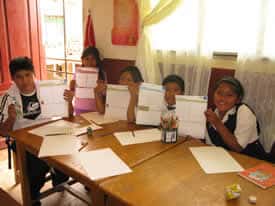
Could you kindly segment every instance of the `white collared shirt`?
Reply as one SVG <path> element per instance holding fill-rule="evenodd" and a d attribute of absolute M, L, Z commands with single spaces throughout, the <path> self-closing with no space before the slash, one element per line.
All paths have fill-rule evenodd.
<path fill-rule="evenodd" d="M 17 113 L 16 119 L 15 123 L 13 127 L 13 130 L 17 130 L 18 129 L 28 127 L 37 124 L 49 121 L 51 119 L 43 117 L 41 113 L 35 120 L 32 120 L 23 118 L 23 111 L 22 100 L 20 92 L 16 85 L 17 84 L 13 84 L 8 90 L 6 93 L 10 95 L 9 96 L 3 112 L 4 117 L 3 122 L 8 118 L 8 106 L 11 104 L 15 104 L 15 106 Z M 39 86 L 38 82 L 35 82 L 36 89 L 38 101 L 39 100 L 40 102 Z M 0 97 L 0 102 L 2 101 L 2 97 Z"/>
<path fill-rule="evenodd" d="M 236 127 L 234 133 L 235 138 L 236 137 L 237 141 L 242 148 L 245 149 L 248 144 L 252 143 L 258 139 L 257 126 L 257 122 L 256 117 L 252 111 L 244 104 L 239 107 L 237 114 Z M 223 123 L 227 121 L 229 116 L 230 115 L 234 114 L 236 111 L 236 106 L 233 107 L 233 108 L 228 111 L 225 115 L 222 120 Z M 209 144 L 213 145 L 213 144 L 209 136 L 207 130 L 206 133 L 206 143 Z M 216 108 L 215 112 L 218 116 L 218 111 Z"/>

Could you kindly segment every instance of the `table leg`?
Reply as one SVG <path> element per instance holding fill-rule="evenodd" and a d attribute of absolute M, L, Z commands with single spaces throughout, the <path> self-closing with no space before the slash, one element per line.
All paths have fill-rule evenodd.
<path fill-rule="evenodd" d="M 18 163 L 16 152 L 14 152 L 12 153 L 13 163 L 13 167 L 14 173 L 15 183 L 16 185 L 20 183 L 20 178 L 19 174 L 20 175 Z"/>
<path fill-rule="evenodd" d="M 90 194 L 92 201 L 92 205 L 99 206 L 105 206 L 105 195 L 103 191 L 97 187 L 95 187 L 91 188 L 91 190 Z"/>
<path fill-rule="evenodd" d="M 21 189 L 23 204 L 23 206 L 31 206 L 32 204 L 31 205 L 30 187 L 29 179 L 27 174 L 26 155 L 26 151 L 24 145 L 17 141 L 17 146 L 16 144 L 17 152 L 17 158 L 19 165 L 20 175 Z"/>

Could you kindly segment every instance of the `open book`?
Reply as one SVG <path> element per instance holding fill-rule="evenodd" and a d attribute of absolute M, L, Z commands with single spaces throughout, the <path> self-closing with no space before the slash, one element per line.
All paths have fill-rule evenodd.
<path fill-rule="evenodd" d="M 263 163 L 256 166 L 245 170 L 239 173 L 239 175 L 254 183 L 264 189 L 265 189 L 274 185 L 275 185 L 275 166 L 270 165 L 272 164 L 264 163 Z"/>

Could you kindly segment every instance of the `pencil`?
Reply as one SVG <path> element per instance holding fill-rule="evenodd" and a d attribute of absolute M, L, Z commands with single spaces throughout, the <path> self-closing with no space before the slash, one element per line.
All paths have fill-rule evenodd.
<path fill-rule="evenodd" d="M 67 135 L 69 133 L 50 133 L 52 134 L 47 134 L 44 136 L 54 136 L 63 135 Z"/>
<path fill-rule="evenodd" d="M 79 152 L 88 145 L 88 142 L 87 142 L 81 146 L 78 150 Z"/>

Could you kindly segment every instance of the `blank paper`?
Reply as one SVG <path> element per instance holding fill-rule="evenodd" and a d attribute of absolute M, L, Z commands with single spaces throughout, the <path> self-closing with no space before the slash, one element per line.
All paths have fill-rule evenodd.
<path fill-rule="evenodd" d="M 243 171 L 243 169 L 238 162 L 234 159 L 232 157 L 226 150 L 220 147 L 210 146 L 205 146 L 201 147 L 190 147 L 190 149 L 192 153 L 200 165 L 203 170 L 208 174 L 219 173 L 234 172 L 238 172 Z"/>
<path fill-rule="evenodd" d="M 40 148 L 39 155 L 37 156 L 42 157 L 53 156 L 60 155 L 64 155 L 73 154 L 78 152 L 78 141 L 76 137 L 74 136 L 64 135 L 61 135 L 57 136 L 52 136 L 44 137 Z"/>
<path fill-rule="evenodd" d="M 88 174 L 88 175 L 92 180 L 96 180 L 112 176 L 119 175 L 131 172 L 132 172 L 132 170 L 109 148 L 105 148 L 107 149 L 93 150 L 95 151 L 83 152 L 79 153 L 80 160 L 82 164 L 83 167 Z"/>
<path fill-rule="evenodd" d="M 121 145 L 125 145 L 136 144 L 145 143 L 155 141 L 160 141 L 161 139 L 161 131 L 158 129 L 147 129 L 143 130 L 139 130 L 123 132 L 118 132 L 114 133 L 114 136 L 117 138 Z"/>

